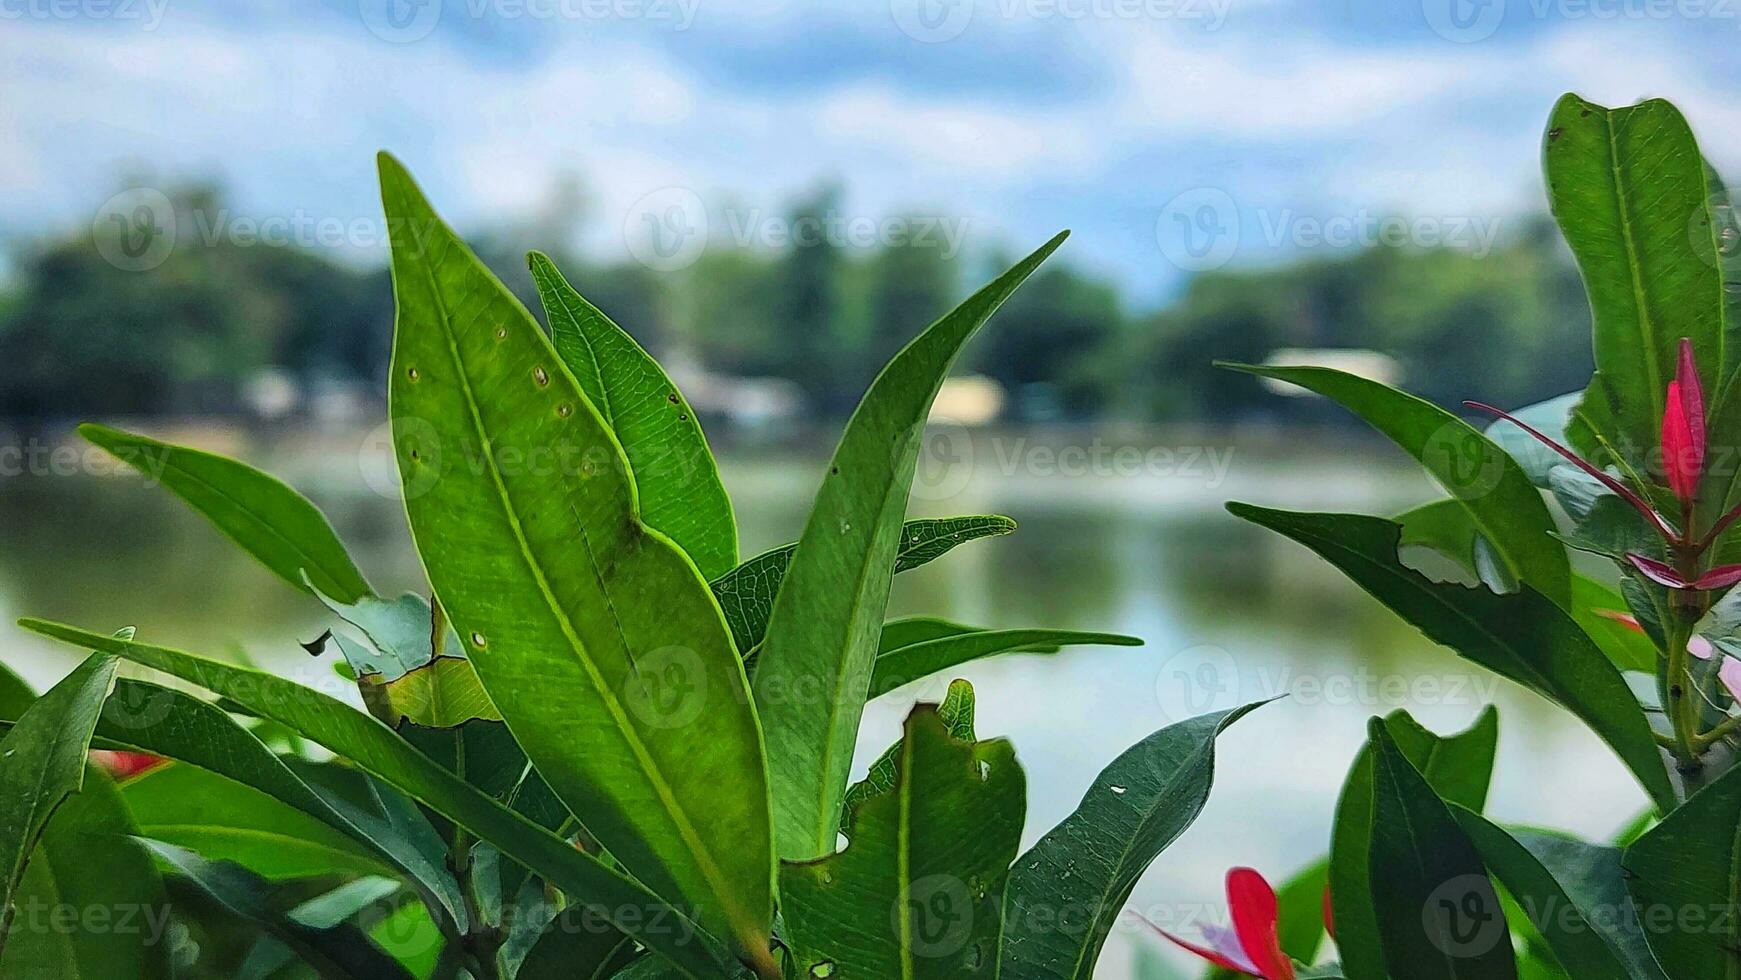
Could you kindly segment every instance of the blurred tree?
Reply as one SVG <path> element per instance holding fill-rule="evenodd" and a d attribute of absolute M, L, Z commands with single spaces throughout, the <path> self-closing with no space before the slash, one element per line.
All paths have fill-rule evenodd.
<path fill-rule="evenodd" d="M 1088 277 L 1068 265 L 1043 267 L 1003 305 L 993 325 L 979 341 L 971 364 L 1002 383 L 1014 397 L 1013 407 L 1018 417 L 1039 420 L 1060 415 L 1073 418 L 1089 417 L 1104 411 L 1114 399 L 1120 383 L 1103 373 L 1108 366 L 1099 355 L 1121 341 L 1127 323 L 1118 292 L 1110 283 Z"/>

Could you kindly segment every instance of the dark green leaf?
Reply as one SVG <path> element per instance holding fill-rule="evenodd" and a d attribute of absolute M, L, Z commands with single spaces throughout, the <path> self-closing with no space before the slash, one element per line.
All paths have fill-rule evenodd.
<path fill-rule="evenodd" d="M 1373 810 L 1369 865 L 1382 871 L 1371 875 L 1371 889 L 1384 958 L 1390 976 L 1424 980 L 1515 980 L 1517 974 L 1511 940 L 1500 902 L 1479 855 L 1441 798 L 1398 745 L 1385 722 L 1373 718 L 1369 728 L 1373 754 Z"/>
<path fill-rule="evenodd" d="M 1141 646 L 1139 638 L 1117 634 L 1045 629 L 982 629 L 931 618 L 915 618 L 885 623 L 873 669 L 870 696 L 878 697 L 903 685 L 978 659 L 1013 652 L 1054 652 L 1066 645 L 1098 644 L 1116 646 Z"/>
<path fill-rule="evenodd" d="M 1741 977 L 1741 922 L 1736 916 L 1741 904 L 1741 804 L 1741 769 L 1736 767 L 1699 791 L 1625 850 L 1622 860 L 1648 943 L 1668 977 L 1733 980 Z"/>
<path fill-rule="evenodd" d="M 1357 758 L 1344 785 L 1337 806 L 1332 837 L 1330 885 L 1338 948 L 1346 971 L 1357 978 L 1383 978 L 1384 972 L 1378 920 L 1372 897 L 1370 856 L 1374 806 L 1374 748 L 1368 743 Z M 1442 737 L 1422 727 L 1404 711 L 1395 711 L 1383 720 L 1392 739 L 1441 798 L 1479 810 L 1483 807 L 1489 790 L 1497 743 L 1497 712 L 1489 707 L 1467 731 Z"/>
<path fill-rule="evenodd" d="M 1253 704 L 1225 712 L 1201 716 L 1159 730 L 1123 753 L 1097 777 L 1078 808 L 1017 861 L 1007 889 L 1004 933 L 1000 955 L 1000 980 L 1088 980 L 1109 933 L 1143 870 L 1195 820 L 1208 798 L 1213 776 L 1215 739 L 1228 726 L 1258 706 Z"/>
<path fill-rule="evenodd" d="M 995 974 L 1001 903 L 1005 879 L 1018 848 L 1026 802 L 1024 777 L 1008 741 L 968 742 L 951 736 L 934 706 L 920 705 L 909 715 L 896 759 L 896 786 L 861 803 L 854 825 L 854 836 L 844 851 L 810 863 L 782 864 L 783 911 L 798 975 L 846 980 L 958 980 Z"/>
<path fill-rule="evenodd" d="M 903 537 L 902 523 L 926 419 L 938 389 L 963 345 L 1033 270 L 1063 242 L 1062 233 L 931 326 L 893 358 L 870 387 L 847 426 L 773 606 L 753 686 L 766 734 L 778 855 L 787 860 L 807 860 L 832 853 L 859 725 L 868 695 L 892 575 Z M 818 697 L 795 696 L 812 690 Z"/>
<path fill-rule="evenodd" d="M 764 972 L 772 972 L 773 861 L 765 759 L 744 669 L 705 581 L 682 549 L 642 522 L 624 451 L 530 314 L 439 218 L 402 166 L 384 153 L 379 160 L 384 204 L 393 235 L 392 266 L 397 312 L 389 402 L 411 530 L 439 603 L 457 630 L 490 699 L 555 794 L 587 819 L 588 830 L 639 880 L 693 909 L 703 923 Z"/>
<path fill-rule="evenodd" d="M 1527 584 L 1515 594 L 1497 595 L 1485 589 L 1433 582 L 1402 566 L 1396 558 L 1400 527 L 1389 521 L 1356 515 L 1300 514 L 1235 503 L 1227 505 L 1234 514 L 1284 534 L 1315 551 L 1432 640 L 1448 646 L 1466 658 L 1534 690 L 1577 715 L 1615 751 L 1662 809 L 1673 808 L 1676 799 L 1663 759 L 1640 706 L 1615 666 L 1566 613 Z"/>
<path fill-rule="evenodd" d="M 24 619 L 22 627 L 77 645 L 87 645 L 169 674 L 239 702 L 262 717 L 281 723 L 444 815 L 549 880 L 579 903 L 594 905 L 611 922 L 701 978 L 734 971 L 735 960 L 721 945 L 657 895 L 503 806 L 427 758 L 374 719 L 318 691 L 273 676 L 163 648 L 119 640 L 44 621 Z M 647 924 L 656 917 L 665 925 L 654 931 Z"/>
<path fill-rule="evenodd" d="M 271 883 L 238 865 L 208 861 L 192 851 L 155 841 L 145 841 L 147 847 L 164 863 L 191 881 L 232 912 L 259 927 L 312 965 L 323 977 L 340 980 L 412 980 L 411 975 L 356 927 L 344 924 L 321 930 L 293 920 L 279 904 Z"/>
<path fill-rule="evenodd" d="M 696 415 L 658 364 L 636 341 L 572 288 L 548 257 L 534 250 L 527 259 L 549 322 L 554 348 L 623 447 L 638 491 L 639 513 L 645 524 L 664 533 L 688 554 L 705 577 L 713 578 L 729 571 L 738 560 L 737 532 L 731 505 Z"/>
<path fill-rule="evenodd" d="M 1464 420 L 1426 401 L 1373 381 L 1326 368 L 1228 365 L 1242 371 L 1295 384 L 1328 397 L 1354 412 L 1416 459 L 1461 504 L 1512 575 L 1559 603 L 1569 599 L 1569 566 L 1563 549 L 1549 536 L 1556 528 L 1542 496 L 1516 461 Z"/>
<path fill-rule="evenodd" d="M 616 975 L 634 956 L 633 943 L 616 930 L 588 923 L 579 916 L 559 915 L 539 937 L 515 974 L 516 980 L 601 980 Z M 669 972 L 670 964 L 653 957 L 647 958 Z"/>
<path fill-rule="evenodd" d="M 15 911 L 14 902 L 20 881 L 40 837 L 57 809 L 84 786 L 87 755 L 102 707 L 115 682 L 116 658 L 95 653 L 33 704 L 22 715 L 0 743 L 0 870 L 5 876 L 0 901 L 0 946 L 4 945 L 7 928 Z"/>
<path fill-rule="evenodd" d="M 763 553 L 746 561 L 710 584 L 731 628 L 740 652 L 748 656 L 762 643 L 775 598 L 798 545 L 793 543 Z M 961 544 L 983 537 L 1011 533 L 1016 527 L 1016 521 L 1006 517 L 991 515 L 905 521 L 895 565 L 895 573 L 918 567 L 941 556 Z"/>
<path fill-rule="evenodd" d="M 278 479 L 235 460 L 94 424 L 81 425 L 80 434 L 175 493 L 232 540 L 292 586 L 310 592 L 309 584 L 343 602 L 352 602 L 372 592 L 324 515 L 312 503 Z"/>

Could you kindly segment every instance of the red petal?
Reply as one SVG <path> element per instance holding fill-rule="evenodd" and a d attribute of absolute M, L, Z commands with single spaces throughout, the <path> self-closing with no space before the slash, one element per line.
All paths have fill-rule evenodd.
<path fill-rule="evenodd" d="M 149 754 L 125 751 L 93 750 L 90 754 L 93 762 L 108 772 L 118 780 L 126 779 L 156 767 L 167 761 L 163 758 Z"/>
<path fill-rule="evenodd" d="M 1559 444 L 1542 433 L 1508 413 L 1480 402 L 1466 401 L 1465 406 L 1490 413 L 1510 422 L 1569 461 L 1600 482 L 1611 491 L 1629 503 L 1652 523 L 1661 535 L 1670 541 L 1679 542 L 1679 533 L 1670 523 L 1635 492 L 1597 467 L 1579 457 L 1569 449 Z"/>
<path fill-rule="evenodd" d="M 1644 628 L 1635 617 L 1628 613 L 1615 610 L 1597 609 L 1593 613 L 1599 616 L 1613 621 L 1626 628 L 1640 634 L 1646 634 Z"/>
<path fill-rule="evenodd" d="M 1671 588 L 1682 589 L 1692 587 L 1676 569 L 1666 563 L 1635 553 L 1627 553 L 1625 557 L 1645 576 L 1658 584 Z"/>
<path fill-rule="evenodd" d="M 1333 942 L 1336 938 L 1336 934 L 1334 921 L 1333 906 L 1329 884 L 1326 883 L 1322 898 L 1322 916 L 1325 929 Z"/>
<path fill-rule="evenodd" d="M 1741 703 L 1741 661 L 1734 658 L 1726 657 L 1719 668 L 1719 679 L 1737 701 Z"/>
<path fill-rule="evenodd" d="M 1707 450 L 1703 392 L 1695 361 L 1693 348 L 1689 339 L 1683 337 L 1680 342 L 1679 362 L 1677 366 L 1677 378 L 1683 413 L 1685 414 L 1691 442 L 1701 466 Z"/>
<path fill-rule="evenodd" d="M 1694 500 L 1703 466 L 1702 433 L 1696 434 L 1687 412 L 1680 382 L 1669 383 L 1662 423 L 1661 442 L 1664 472 L 1669 488 L 1685 506 Z"/>
<path fill-rule="evenodd" d="M 1218 967 L 1248 976 L 1261 977 L 1250 963 L 1238 961 L 1219 950 L 1189 942 L 1162 929 L 1144 919 L 1145 924 L 1171 942 Z"/>
<path fill-rule="evenodd" d="M 1281 951 L 1278 932 L 1279 911 L 1277 897 L 1272 887 L 1257 871 L 1249 868 L 1235 868 L 1228 873 L 1226 885 L 1232 920 L 1241 946 L 1265 980 L 1296 980 L 1291 960 Z"/>
<path fill-rule="evenodd" d="M 1741 582 L 1741 564 L 1733 564 L 1713 568 L 1701 575 L 1693 584 L 1693 588 L 1701 590 L 1710 591 L 1727 588 Z"/>

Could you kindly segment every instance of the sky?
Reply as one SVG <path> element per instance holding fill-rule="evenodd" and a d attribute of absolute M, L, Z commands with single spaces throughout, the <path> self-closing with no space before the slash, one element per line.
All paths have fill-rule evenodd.
<path fill-rule="evenodd" d="M 1741 0 L 857 0 L 0 0 L 0 241 L 24 242 L 132 213 L 141 197 L 112 198 L 129 181 L 159 188 L 202 176 L 221 180 L 229 207 L 175 229 L 184 238 L 248 228 L 368 263 L 384 255 L 373 156 L 384 147 L 406 162 L 447 217 L 464 231 L 515 225 L 544 210 L 565 180 L 584 188 L 586 250 L 673 270 L 691 261 L 698 241 L 772 248 L 794 234 L 824 234 L 855 248 L 902 237 L 972 254 L 1029 250 L 1063 227 L 1075 230 L 1066 259 L 1117 281 L 1141 301 L 1162 301 L 1202 268 L 1271 262 L 1385 238 L 1483 251 L 1543 204 L 1538 158 L 1545 118 L 1567 90 L 1608 105 L 1667 96 L 1689 115 L 1708 156 L 1732 174 L 1741 163 Z M 844 191 L 828 225 L 795 229 L 781 218 L 793 198 L 830 182 Z"/>

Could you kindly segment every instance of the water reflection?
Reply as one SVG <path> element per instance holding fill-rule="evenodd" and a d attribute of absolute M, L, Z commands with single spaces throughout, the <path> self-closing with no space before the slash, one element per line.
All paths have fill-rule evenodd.
<path fill-rule="evenodd" d="M 980 734 L 1012 736 L 1030 780 L 1029 840 L 1072 810 L 1095 773 L 1125 747 L 1186 712 L 1287 693 L 1289 697 L 1244 720 L 1223 738 L 1217 786 L 1202 820 L 1151 870 L 1132 899 L 1137 910 L 1180 927 L 1219 910 L 1221 873 L 1231 864 L 1252 864 L 1280 878 L 1324 852 L 1337 787 L 1372 715 L 1407 705 L 1429 726 L 1462 727 L 1491 699 L 1502 708 L 1501 761 L 1491 804 L 1498 817 L 1606 835 L 1642 805 L 1642 796 L 1600 744 L 1554 708 L 1430 645 L 1304 549 L 1225 514 L 1227 497 L 1280 506 L 1389 513 L 1434 493 L 1413 467 L 1380 446 L 1342 447 L 1333 455 L 1303 453 L 1321 439 L 1304 437 L 1258 445 L 1221 438 L 1241 448 L 1222 477 L 1064 474 L 999 463 L 993 446 L 975 446 L 970 470 L 943 499 L 915 501 L 919 514 L 1006 512 L 1022 522 L 1015 535 L 964 547 L 942 561 L 899 577 L 891 599 L 891 614 L 929 613 L 989 626 L 1041 625 L 1125 631 L 1148 641 L 1141 649 L 1082 648 L 1058 656 L 1009 658 L 965 668 L 980 693 Z M 43 616 L 103 630 L 134 623 L 151 640 L 221 657 L 243 649 L 252 659 L 306 676 L 317 668 L 294 643 L 319 633 L 326 620 L 312 602 L 273 578 L 165 493 L 132 479 L 21 477 L 0 482 L 0 614 Z M 415 588 L 423 582 L 398 502 L 372 494 L 360 478 L 353 440 L 262 453 L 257 461 L 286 476 L 324 506 L 379 590 Z M 736 454 L 724 461 L 748 554 L 797 536 L 823 465 L 821 454 Z M 67 669 L 77 655 L 8 627 L 0 630 L 0 656 L 40 685 Z M 910 703 L 942 694 L 937 681 L 903 688 L 871 706 L 858 750 L 865 761 L 891 743 Z M 1126 977 L 1141 931 L 1120 926 L 1100 976 Z M 1185 963 L 1164 949 L 1161 961 Z"/>

